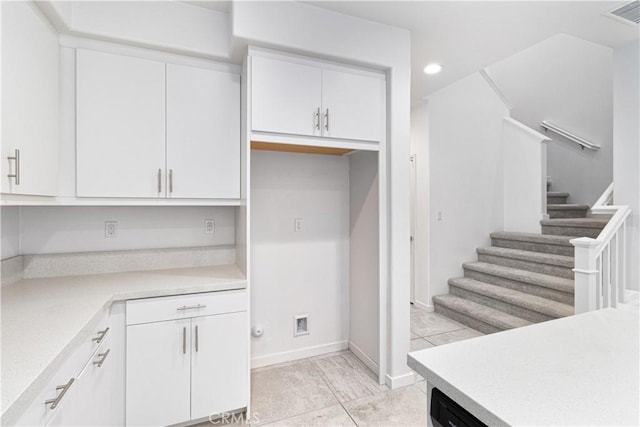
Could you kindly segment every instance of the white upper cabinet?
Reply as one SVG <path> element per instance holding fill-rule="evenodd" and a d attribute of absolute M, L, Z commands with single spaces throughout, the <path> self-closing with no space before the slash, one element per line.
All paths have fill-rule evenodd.
<path fill-rule="evenodd" d="M 307 61 L 302 63 L 257 55 L 251 57 L 251 130 L 257 132 L 378 142 L 383 138 L 385 115 L 385 84 L 384 75 L 380 74 Z"/>
<path fill-rule="evenodd" d="M 251 60 L 252 74 L 251 88 L 252 92 L 252 130 L 258 131 L 315 136 L 321 136 L 320 122 L 321 96 L 321 69 L 315 67 L 255 56 Z"/>
<path fill-rule="evenodd" d="M 164 195 L 165 151 L 165 63 L 87 50 L 77 49 L 76 95 L 77 163 L 77 197 L 158 197 Z"/>
<path fill-rule="evenodd" d="M 2 14 L 1 26 L 2 40 L 2 136 L 2 193 L 55 196 L 58 190 L 59 121 L 59 54 L 58 35 L 38 9 L 34 2 L 1 2 Z"/>
<path fill-rule="evenodd" d="M 168 196 L 178 198 L 240 198 L 240 75 L 187 66 L 167 64 L 167 146 Z"/>
<path fill-rule="evenodd" d="M 217 71 L 211 69 L 180 65 L 107 53 L 78 49 L 76 61 L 77 197 L 207 199 L 238 199 L 240 195 L 240 77 L 237 73 Z"/>
<path fill-rule="evenodd" d="M 383 104 L 385 85 L 382 79 L 363 75 L 331 70 L 322 70 L 322 82 L 323 132 L 325 136 L 336 138 L 372 141 L 380 141 L 383 132 L 384 114 Z"/>

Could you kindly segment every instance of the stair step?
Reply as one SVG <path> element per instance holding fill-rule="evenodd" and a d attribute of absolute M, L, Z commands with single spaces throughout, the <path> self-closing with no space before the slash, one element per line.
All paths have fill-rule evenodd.
<path fill-rule="evenodd" d="M 585 218 L 590 208 L 588 205 L 572 204 L 547 204 L 547 212 L 550 218 Z"/>
<path fill-rule="evenodd" d="M 574 256 L 574 248 L 570 241 L 574 237 L 566 236 L 542 235 L 538 234 L 511 232 L 495 232 L 490 235 L 493 247 L 498 247 L 516 249 L 533 252 L 570 256 Z"/>
<path fill-rule="evenodd" d="M 547 192 L 547 203 L 550 204 L 566 204 L 569 196 L 569 193 L 563 192 Z"/>
<path fill-rule="evenodd" d="M 481 262 L 469 262 L 463 264 L 464 276 L 470 278 L 500 286 L 567 304 L 573 304 L 574 298 L 574 284 L 573 280 L 537 273 L 503 266 Z"/>
<path fill-rule="evenodd" d="M 601 231 L 606 225 L 608 223 L 608 219 L 604 218 L 571 218 L 569 219 L 553 219 L 541 220 L 540 223 L 542 227 L 542 234 L 561 236 L 567 236 L 586 237 L 597 238 Z"/>
<path fill-rule="evenodd" d="M 469 278 L 462 277 L 448 280 L 451 295 L 452 294 L 509 314 L 519 317 L 532 322 L 540 322 L 573 315 L 575 310 L 572 306 L 514 290 Z"/>
<path fill-rule="evenodd" d="M 569 279 L 573 279 L 574 258 L 567 256 L 528 251 L 522 250 L 497 247 L 489 247 L 485 248 L 477 248 L 478 261 L 534 272 Z"/>
<path fill-rule="evenodd" d="M 468 326 L 484 333 L 492 333 L 529 325 L 533 323 L 523 319 L 511 315 L 454 295 L 442 295 L 434 296 L 433 300 L 436 312 L 444 315 Z"/>

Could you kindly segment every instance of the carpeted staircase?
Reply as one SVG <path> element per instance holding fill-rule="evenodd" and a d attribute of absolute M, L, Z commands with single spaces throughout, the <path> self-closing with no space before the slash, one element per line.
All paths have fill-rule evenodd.
<path fill-rule="evenodd" d="M 596 237 L 607 223 L 606 219 L 587 217 L 589 206 L 567 203 L 569 193 L 547 192 L 547 198 L 549 219 L 541 220 L 542 234 L 499 232 L 491 234 L 492 247 L 477 249 L 478 261 L 463 263 L 464 277 L 449 279 L 449 294 L 433 297 L 435 311 L 484 333 L 491 333 L 567 316 L 574 314 L 573 247 L 570 240 L 576 237 Z"/>

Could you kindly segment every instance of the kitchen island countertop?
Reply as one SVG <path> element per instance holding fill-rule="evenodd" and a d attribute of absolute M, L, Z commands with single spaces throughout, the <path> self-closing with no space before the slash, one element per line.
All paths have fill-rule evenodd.
<path fill-rule="evenodd" d="M 640 378 L 639 331 L 640 313 L 635 309 L 605 309 L 577 315 L 410 353 L 408 357 L 408 364 L 428 381 L 429 386 L 437 388 L 489 426 L 524 425 L 546 426 L 591 425 L 640 425 Z"/>

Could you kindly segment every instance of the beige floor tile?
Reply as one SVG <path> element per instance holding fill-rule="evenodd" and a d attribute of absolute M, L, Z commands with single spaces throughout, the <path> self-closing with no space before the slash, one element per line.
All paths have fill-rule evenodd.
<path fill-rule="evenodd" d="M 428 341 L 422 338 L 418 338 L 416 339 L 412 339 L 410 345 L 410 351 L 416 351 L 424 349 L 433 347 L 434 345 Z"/>
<path fill-rule="evenodd" d="M 427 385 L 426 381 L 425 381 L 418 383 L 414 386 L 416 387 L 426 395 L 427 391 Z"/>
<path fill-rule="evenodd" d="M 374 373 L 369 369 L 352 353 L 346 353 L 330 357 L 315 360 L 313 362 L 318 368 L 322 376 L 340 402 L 344 402 L 375 394 L 387 389 L 386 386 L 382 386 L 377 383 Z"/>
<path fill-rule="evenodd" d="M 345 407 L 358 426 L 426 426 L 426 398 L 419 385 L 414 385 L 408 387 L 388 391 L 372 396 L 345 403 Z"/>
<path fill-rule="evenodd" d="M 445 333 L 465 328 L 465 326 L 434 312 L 428 312 L 420 310 L 411 313 L 411 331 L 421 337 L 427 337 L 432 335 Z"/>
<path fill-rule="evenodd" d="M 468 328 L 464 328 L 466 329 L 462 329 L 450 332 L 430 336 L 426 338 L 429 342 L 437 346 L 468 339 L 484 335 L 478 331 Z"/>
<path fill-rule="evenodd" d="M 291 427 L 318 426 L 329 426 L 333 427 L 350 426 L 355 426 L 353 421 L 341 405 L 335 405 L 333 406 L 317 410 L 294 417 L 278 421 L 274 423 L 268 424 L 268 426 Z"/>
<path fill-rule="evenodd" d="M 331 391 L 322 378 L 319 371 L 312 362 L 306 360 L 286 366 L 252 372 L 252 417 L 258 420 L 259 424 L 264 424 L 298 415 L 337 404 L 338 402 Z"/>
<path fill-rule="evenodd" d="M 410 332 L 410 339 L 421 338 L 418 335 L 413 332 Z"/>

